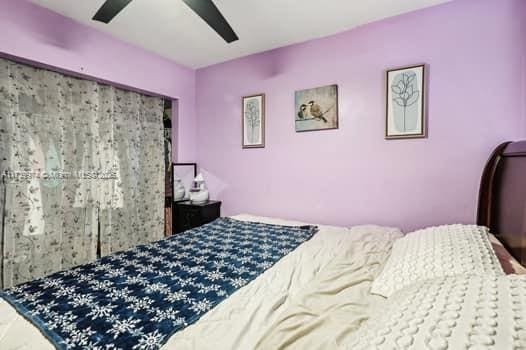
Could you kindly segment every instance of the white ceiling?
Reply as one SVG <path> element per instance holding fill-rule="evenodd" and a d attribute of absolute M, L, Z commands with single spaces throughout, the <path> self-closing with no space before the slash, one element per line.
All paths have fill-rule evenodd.
<path fill-rule="evenodd" d="M 192 68 L 199 68 L 231 59 L 340 32 L 373 21 L 445 2 L 451 0 L 213 0 L 239 37 L 239 41 L 228 44 L 180 0 L 134 0 L 108 25 L 90 20 L 105 0 L 31 0 L 32 2 L 111 34 L 120 39 L 131 43 Z"/>

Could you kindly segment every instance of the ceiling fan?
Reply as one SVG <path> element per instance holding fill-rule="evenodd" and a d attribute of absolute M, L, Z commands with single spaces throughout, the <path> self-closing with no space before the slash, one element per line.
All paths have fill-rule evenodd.
<path fill-rule="evenodd" d="M 181 0 L 185 3 L 199 16 L 213 29 L 228 43 L 230 43 L 239 39 L 238 37 L 224 17 L 215 5 L 212 0 Z M 105 2 L 97 12 L 93 18 L 93 20 L 99 21 L 104 23 L 108 23 L 133 0 L 106 0 Z"/>

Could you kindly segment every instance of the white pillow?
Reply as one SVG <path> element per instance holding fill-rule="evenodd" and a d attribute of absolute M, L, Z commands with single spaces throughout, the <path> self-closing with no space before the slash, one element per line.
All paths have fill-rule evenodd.
<path fill-rule="evenodd" d="M 465 225 L 455 224 L 428 228 L 416 231 L 408 234 L 394 243 L 391 254 L 379 276 L 373 281 L 371 293 L 388 297 L 396 291 L 415 282 L 438 277 L 460 274 L 468 274 L 498 276 L 505 275 L 489 240 L 487 228 L 474 225 Z"/>
<path fill-rule="evenodd" d="M 364 349 L 452 349 L 526 349 L 526 275 L 512 275 L 496 277 L 469 275 L 458 275 L 419 282 L 396 293 L 388 299 L 383 309 L 376 312 L 346 341 L 343 348 L 355 350 Z"/>

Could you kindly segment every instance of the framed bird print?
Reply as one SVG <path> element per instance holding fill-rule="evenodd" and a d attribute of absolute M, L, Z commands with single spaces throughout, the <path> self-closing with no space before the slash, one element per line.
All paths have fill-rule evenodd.
<path fill-rule="evenodd" d="M 295 92 L 295 128 L 296 132 L 313 131 L 317 130 L 338 129 L 338 85 L 330 85 L 303 90 Z"/>
<path fill-rule="evenodd" d="M 242 148 L 261 148 L 265 147 L 265 94 L 258 94 L 256 95 L 242 97 Z"/>
<path fill-rule="evenodd" d="M 387 70 L 386 75 L 386 128 L 385 135 L 386 139 L 421 138 L 426 137 L 426 120 L 425 109 L 426 97 L 425 72 L 426 68 L 425 64 L 411 66 Z"/>

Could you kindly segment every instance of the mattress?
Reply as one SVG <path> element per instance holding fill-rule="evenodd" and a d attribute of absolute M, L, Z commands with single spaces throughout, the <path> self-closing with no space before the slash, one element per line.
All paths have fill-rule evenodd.
<path fill-rule="evenodd" d="M 301 245 L 247 285 L 237 291 L 206 314 L 197 322 L 173 335 L 161 349 L 315 349 L 338 348 L 365 321 L 373 310 L 384 302 L 382 298 L 370 294 L 370 284 L 380 271 L 389 254 L 393 241 L 402 235 L 398 229 L 375 226 L 361 226 L 346 228 L 320 225 L 318 233 L 311 239 Z M 29 322 L 20 315 L 4 300 L 0 300 L 0 348 L 4 350 L 19 349 L 54 349 L 53 345 Z M 235 219 L 285 225 L 300 225 L 304 223 L 239 214 Z"/>

